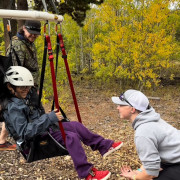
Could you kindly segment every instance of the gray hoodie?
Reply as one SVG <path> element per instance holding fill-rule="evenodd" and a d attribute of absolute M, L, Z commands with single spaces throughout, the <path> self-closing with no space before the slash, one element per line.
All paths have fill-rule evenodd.
<path fill-rule="evenodd" d="M 151 108 L 143 112 L 142 112 L 137 116 L 132 125 L 135 131 L 135 143 L 138 155 L 145 169 L 148 174 L 154 176 L 158 176 L 159 174 L 160 164 L 163 163 L 180 163 L 180 131 L 175 128 L 163 120 L 158 113 L 156 113 L 154 109 L 151 106 Z"/>

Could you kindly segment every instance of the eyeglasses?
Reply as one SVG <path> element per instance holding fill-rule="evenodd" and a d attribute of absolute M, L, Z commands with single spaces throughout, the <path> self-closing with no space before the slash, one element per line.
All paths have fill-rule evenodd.
<path fill-rule="evenodd" d="M 128 100 L 127 102 L 127 98 L 126 100 L 125 96 L 123 92 L 119 97 L 119 98 L 121 101 L 125 101 L 127 103 L 131 106 L 133 107 L 129 102 Z"/>
<path fill-rule="evenodd" d="M 18 86 L 21 90 L 25 90 L 28 89 L 28 90 L 32 87 L 30 86 Z"/>

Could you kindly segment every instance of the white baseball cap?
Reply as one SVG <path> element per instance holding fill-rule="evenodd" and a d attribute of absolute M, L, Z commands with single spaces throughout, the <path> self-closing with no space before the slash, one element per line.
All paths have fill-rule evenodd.
<path fill-rule="evenodd" d="M 128 90 L 124 93 L 122 94 L 118 97 L 112 97 L 112 101 L 116 104 L 128 106 L 131 106 L 140 111 L 144 111 L 148 108 L 149 102 L 148 98 L 141 92 L 137 90 L 129 89 L 131 90 Z"/>

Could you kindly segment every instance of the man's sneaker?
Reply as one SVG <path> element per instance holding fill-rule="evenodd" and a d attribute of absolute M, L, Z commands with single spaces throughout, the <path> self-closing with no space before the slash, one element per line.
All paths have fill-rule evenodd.
<path fill-rule="evenodd" d="M 11 150 L 16 150 L 16 144 L 11 144 L 11 143 L 7 141 L 8 142 L 3 143 L 5 144 L 0 144 L 0 151 Z"/>
<path fill-rule="evenodd" d="M 95 168 L 92 168 L 91 172 L 89 174 L 85 179 L 86 180 L 106 180 L 110 177 L 111 173 L 112 172 L 106 171 L 99 171 Z"/>
<path fill-rule="evenodd" d="M 109 150 L 103 155 L 103 158 L 107 158 L 105 157 L 117 150 L 121 148 L 123 144 L 124 143 L 120 141 L 120 142 L 113 143 Z"/>

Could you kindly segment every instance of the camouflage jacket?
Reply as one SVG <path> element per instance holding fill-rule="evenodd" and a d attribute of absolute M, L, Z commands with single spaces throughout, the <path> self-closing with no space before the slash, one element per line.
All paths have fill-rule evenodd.
<path fill-rule="evenodd" d="M 12 46 L 14 49 L 21 63 L 21 66 L 23 66 L 27 68 L 32 74 L 34 79 L 35 85 L 37 86 L 39 75 L 39 71 L 37 57 L 37 52 L 34 43 L 31 43 L 25 40 L 26 39 L 21 39 L 16 36 L 15 35 L 12 39 Z M 15 53 L 11 50 L 12 52 L 12 57 L 13 65 L 18 65 L 18 64 Z M 10 51 L 10 45 L 7 49 L 7 53 L 5 54 L 9 55 Z"/>

